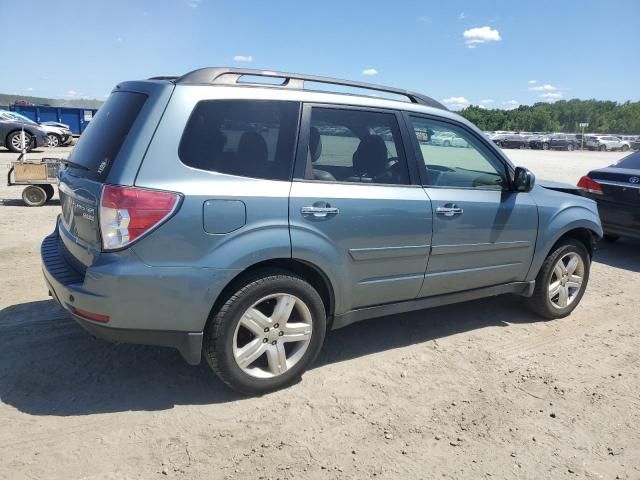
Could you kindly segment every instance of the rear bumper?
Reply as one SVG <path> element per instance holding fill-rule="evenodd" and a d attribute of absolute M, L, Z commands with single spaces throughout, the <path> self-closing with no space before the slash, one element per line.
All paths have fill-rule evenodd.
<path fill-rule="evenodd" d="M 196 364 L 200 362 L 204 326 L 214 301 L 230 273 L 226 271 L 177 267 L 150 267 L 137 260 L 131 253 L 125 260 L 116 262 L 107 260 L 103 263 L 89 268 L 83 273 L 78 272 L 65 260 L 63 247 L 57 231 L 45 238 L 41 246 L 42 270 L 48 289 L 55 300 L 86 330 L 96 337 L 118 342 L 172 347 L 178 350 L 189 364 Z M 86 317 L 86 312 L 108 316 L 108 322 L 96 321 Z"/>

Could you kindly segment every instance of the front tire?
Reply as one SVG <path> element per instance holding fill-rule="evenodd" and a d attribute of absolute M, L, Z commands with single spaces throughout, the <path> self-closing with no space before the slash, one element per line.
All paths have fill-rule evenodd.
<path fill-rule="evenodd" d="M 542 145 L 542 149 L 545 150 L 549 150 L 549 144 L 547 143 L 543 143 Z"/>
<path fill-rule="evenodd" d="M 629 146 L 627 145 L 623 145 L 621 148 L 622 151 L 625 152 L 629 150 Z"/>
<path fill-rule="evenodd" d="M 268 270 L 246 278 L 213 314 L 205 329 L 203 352 L 208 364 L 224 383 L 236 391 L 249 395 L 259 395 L 285 387 L 295 383 L 316 358 L 323 344 L 326 330 L 326 314 L 323 302 L 317 291 L 305 280 L 289 272 L 277 270 Z"/>
<path fill-rule="evenodd" d="M 584 294 L 589 278 L 591 258 L 584 245 L 578 241 L 570 239 L 560 244 L 556 245 L 543 264 L 536 278 L 534 293 L 531 297 L 525 300 L 528 307 L 537 314 L 547 319 L 554 319 L 566 317 L 576 308 Z"/>
<path fill-rule="evenodd" d="M 602 152 L 607 150 L 606 146 L 605 145 L 601 145 L 599 148 L 599 152 L 600 151 Z"/>
<path fill-rule="evenodd" d="M 58 147 L 62 144 L 62 140 L 61 137 L 55 134 L 51 133 L 50 132 L 47 136 L 47 140 L 48 144 L 49 147 L 54 148 Z"/>

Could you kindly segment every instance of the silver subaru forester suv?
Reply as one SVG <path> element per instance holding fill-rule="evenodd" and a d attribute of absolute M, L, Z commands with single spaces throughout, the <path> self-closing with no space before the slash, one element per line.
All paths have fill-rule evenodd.
<path fill-rule="evenodd" d="M 203 357 L 226 384 L 243 393 L 258 394 L 292 384 L 311 365 L 321 349 L 327 330 L 365 319 L 507 293 L 521 295 L 532 309 L 548 319 L 567 316 L 579 303 L 587 285 L 594 242 L 603 235 L 594 201 L 565 191 L 563 186 L 542 187 L 526 168 L 518 168 L 473 125 L 427 96 L 389 87 L 306 75 L 238 69 L 206 68 L 178 77 L 161 77 L 119 84 L 85 131 L 60 174 L 61 211 L 54 232 L 42 242 L 43 273 L 51 295 L 92 335 L 117 341 L 176 347 L 190 364 L 198 364 Z M 468 148 L 460 148 L 430 139 L 445 136 L 461 138 Z"/>

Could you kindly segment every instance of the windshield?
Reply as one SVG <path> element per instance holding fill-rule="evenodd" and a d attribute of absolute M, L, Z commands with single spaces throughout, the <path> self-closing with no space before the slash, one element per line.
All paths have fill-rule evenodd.
<path fill-rule="evenodd" d="M 636 169 L 640 170 L 640 151 L 631 154 L 625 157 L 613 165 L 618 168 L 632 169 Z"/>

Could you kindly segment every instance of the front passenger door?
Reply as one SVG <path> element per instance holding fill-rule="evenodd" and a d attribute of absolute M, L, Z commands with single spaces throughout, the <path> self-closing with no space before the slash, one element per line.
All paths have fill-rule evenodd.
<path fill-rule="evenodd" d="M 529 193 L 515 192 L 510 189 L 507 166 L 484 141 L 464 126 L 426 117 L 408 116 L 412 133 L 425 130 L 438 134 L 455 133 L 469 144 L 465 149 L 432 145 L 417 140 L 417 135 L 412 135 L 422 174 L 423 185 L 432 202 L 433 220 L 432 248 L 420 296 L 429 296 L 491 286 L 524 280 L 530 266 L 537 236 L 538 218 L 537 207 Z"/>

